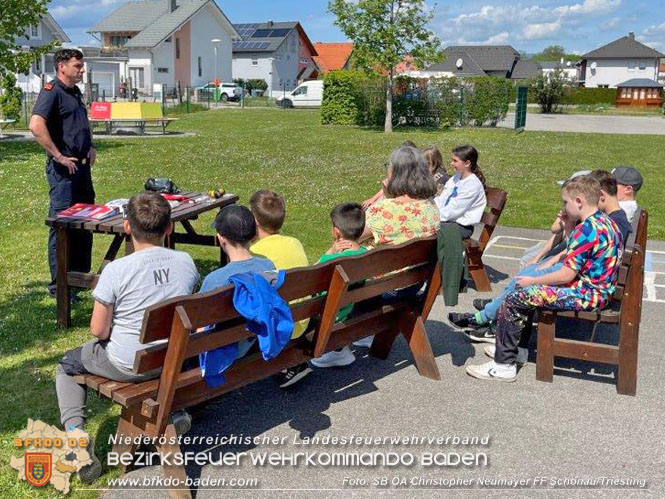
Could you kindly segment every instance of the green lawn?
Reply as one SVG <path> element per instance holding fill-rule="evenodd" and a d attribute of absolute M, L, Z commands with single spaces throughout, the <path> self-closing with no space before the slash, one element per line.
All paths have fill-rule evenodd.
<path fill-rule="evenodd" d="M 665 238 L 665 205 L 660 194 L 665 181 L 662 165 L 665 137 L 527 132 L 517 135 L 508 130 L 466 129 L 445 132 L 434 130 L 401 130 L 389 136 L 378 130 L 319 125 L 319 111 L 289 111 L 264 109 L 211 111 L 182 116 L 171 128 L 196 132 L 194 137 L 160 139 L 98 140 L 98 163 L 93 170 L 98 202 L 131 195 L 141 189 L 144 182 L 150 176 L 169 176 L 183 189 L 204 190 L 220 186 L 240 195 L 244 203 L 255 189 L 272 188 L 287 198 L 286 233 L 300 237 L 312 262 L 326 249 L 330 233 L 328 213 L 336 203 L 353 200 L 361 201 L 375 192 L 384 173 L 383 167 L 392 149 L 408 138 L 423 146 L 435 144 L 445 153 L 457 144 L 469 142 L 479 148 L 481 165 L 490 185 L 498 186 L 509 191 L 508 203 L 500 222 L 507 225 L 546 228 L 559 207 L 557 180 L 567 178 L 573 171 L 633 163 L 647 179 L 638 201 L 650 211 L 650 237 Z M 66 350 L 88 340 L 87 326 L 92 303 L 88 297 L 73 309 L 73 329 L 65 332 L 55 328 L 55 303 L 46 295 L 45 286 L 48 277 L 45 218 L 49 204 L 42 153 L 35 143 L 0 142 L 0 184 L 4 188 L 0 203 L 0 398 L 0 489 L 6 497 L 54 497 L 58 494 L 50 487 L 38 490 L 18 481 L 16 472 L 9 467 L 13 439 L 29 417 L 57 425 L 58 417 L 53 378 L 56 363 Z M 97 454 L 107 452 L 107 436 L 114 429 L 118 410 L 91 395 L 88 430 L 97 437 Z M 217 250 L 196 248 L 191 250 L 202 275 L 214 268 Z M 109 237 L 95 236 L 95 258 L 98 263 L 109 242 Z M 209 231 L 210 213 L 195 223 L 201 231 Z M 106 486 L 105 478 L 119 474 L 113 469 L 96 484 Z M 94 492 L 79 492 L 75 497 L 92 497 Z M 73 488 L 81 486 L 74 477 Z"/>

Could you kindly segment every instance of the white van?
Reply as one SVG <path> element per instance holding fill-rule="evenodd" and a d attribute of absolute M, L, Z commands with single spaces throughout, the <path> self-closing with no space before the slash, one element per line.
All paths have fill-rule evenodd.
<path fill-rule="evenodd" d="M 277 101 L 277 105 L 281 107 L 320 107 L 322 103 L 323 93 L 323 80 L 313 80 L 311 81 L 307 81 L 298 86 L 295 90 L 282 95 L 278 94 Z"/>

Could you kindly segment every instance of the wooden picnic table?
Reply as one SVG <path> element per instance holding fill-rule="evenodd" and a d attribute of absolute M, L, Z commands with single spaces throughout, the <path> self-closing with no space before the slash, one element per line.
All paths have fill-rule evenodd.
<path fill-rule="evenodd" d="M 57 321 L 59 327 L 71 328 L 70 287 L 94 288 L 103 269 L 107 264 L 115 259 L 121 247 L 125 243 L 125 253 L 129 254 L 134 250 L 130 236 L 126 234 L 123 225 L 123 216 L 120 214 L 101 221 L 54 217 L 46 218 L 46 224 L 56 229 L 57 276 L 56 283 Z M 219 247 L 218 241 L 215 235 L 198 234 L 190 223 L 201 214 L 237 202 L 239 196 L 232 194 L 225 194 L 222 198 L 215 199 L 198 192 L 183 192 L 179 194 L 188 197 L 189 202 L 182 202 L 172 210 L 171 221 L 184 227 L 184 233 L 175 231 L 165 240 L 165 246 L 172 248 L 177 244 L 187 244 Z M 69 249 L 71 231 L 82 230 L 94 233 L 112 235 L 113 239 L 97 273 L 74 272 L 70 270 Z M 220 265 L 226 264 L 226 257 L 220 247 Z"/>

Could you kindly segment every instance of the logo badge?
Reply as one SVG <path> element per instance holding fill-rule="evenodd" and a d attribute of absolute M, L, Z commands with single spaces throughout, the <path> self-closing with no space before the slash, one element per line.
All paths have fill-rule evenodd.
<path fill-rule="evenodd" d="M 49 481 L 51 477 L 52 467 L 52 455 L 49 453 L 27 453 L 24 455 L 25 463 L 25 470 L 26 480 L 31 484 L 38 487 L 46 485 Z"/>

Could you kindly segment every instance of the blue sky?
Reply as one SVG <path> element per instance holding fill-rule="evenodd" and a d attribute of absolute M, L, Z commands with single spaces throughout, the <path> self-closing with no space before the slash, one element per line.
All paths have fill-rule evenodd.
<path fill-rule="evenodd" d="M 563 45 L 569 52 L 584 53 L 633 31 L 637 39 L 665 53 L 665 10 L 662 6 L 663 0 L 499 0 L 467 0 L 453 3 L 444 1 L 437 2 L 431 28 L 445 46 L 453 44 L 509 44 L 520 50 L 534 53 L 551 44 Z M 216 0 L 219 5 L 232 22 L 301 21 L 311 41 L 344 41 L 344 36 L 333 24 L 334 19 L 327 11 L 327 0 L 246 0 L 242 1 Z M 127 0 L 51 0 L 50 11 L 76 44 L 89 44 L 91 40 L 86 30 L 105 15 Z M 433 7 L 435 2 L 428 0 L 428 6 Z"/>

